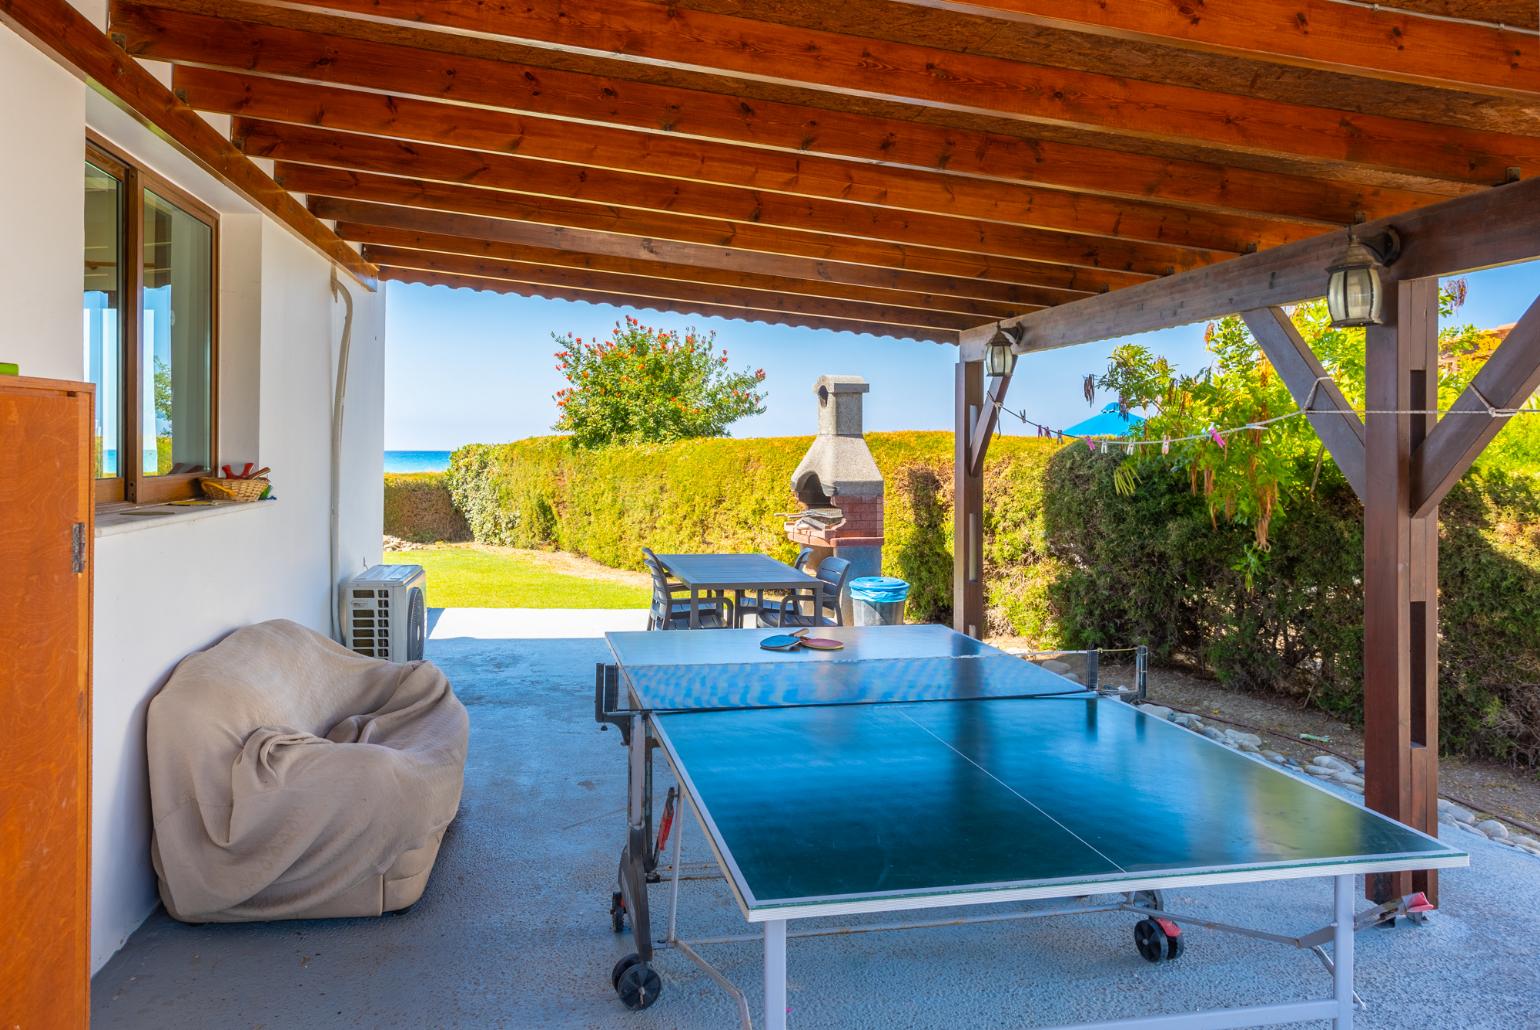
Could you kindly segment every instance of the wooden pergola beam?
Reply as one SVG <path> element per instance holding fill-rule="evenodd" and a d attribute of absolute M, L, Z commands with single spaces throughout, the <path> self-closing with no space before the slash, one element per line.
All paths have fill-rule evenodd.
<path fill-rule="evenodd" d="M 1369 327 L 1366 334 L 1366 486 L 1364 494 L 1364 670 L 1365 802 L 1371 807 L 1428 834 L 1437 834 L 1438 680 L 1438 533 L 1436 509 L 1421 518 L 1410 512 L 1411 458 L 1436 422 L 1438 363 L 1438 281 L 1429 278 L 1388 283 L 1383 324 Z M 1365 890 L 1369 899 L 1382 902 L 1419 890 L 1438 904 L 1436 870 L 1366 876 Z"/>
<path fill-rule="evenodd" d="M 1044 230 L 1026 226 L 897 210 L 888 206 L 819 199 L 561 163 L 335 131 L 238 119 L 231 131 L 246 154 L 280 161 L 425 179 L 534 198 L 551 197 L 653 213 L 667 213 L 896 243 L 981 253 L 1006 253 L 1045 263 L 1156 276 L 1217 262 L 1234 252 L 1195 249 L 1133 239 Z M 1104 228 L 1114 233 L 1119 223 L 1113 213 Z M 1153 225 L 1148 232 L 1158 236 L 1161 228 Z"/>
<path fill-rule="evenodd" d="M 1071 288 L 1142 278 L 1129 273 L 1070 268 L 1012 258 L 928 248 L 690 216 L 654 213 L 559 199 L 528 197 L 519 194 L 377 174 L 280 163 L 274 177 L 285 187 L 300 193 L 432 209 L 681 242 L 966 277 L 976 277 L 1027 286 Z"/>
<path fill-rule="evenodd" d="M 664 300 L 496 279 L 447 274 L 407 268 L 381 267 L 380 272 L 383 280 L 486 291 L 506 294 L 607 305 L 628 310 L 649 310 L 705 317 L 853 333 L 942 344 L 954 344 L 957 336 L 952 331 L 800 315 L 788 315 L 777 312 L 706 304 L 681 304 Z"/>
<path fill-rule="evenodd" d="M 13 30 L 146 127 L 168 141 L 177 150 L 256 207 L 269 213 L 291 233 L 373 290 L 377 271 L 306 209 L 145 68 L 114 45 L 111 40 L 66 0 L 0 0 L 0 23 Z"/>
<path fill-rule="evenodd" d="M 338 222 L 337 234 L 350 242 L 364 245 L 366 256 L 375 247 L 444 254 L 552 268 L 566 268 L 720 287 L 732 290 L 744 289 L 970 316 L 970 326 L 985 318 L 1002 316 L 1009 309 L 1007 305 L 940 294 L 843 285 L 817 279 L 755 274 L 698 265 L 676 264 L 541 247 L 533 247 L 451 235 L 355 223 Z"/>
<path fill-rule="evenodd" d="M 310 199 L 310 208 L 317 216 L 353 226 L 380 227 L 464 239 L 479 247 L 530 247 L 571 254 L 640 262 L 650 262 L 819 282 L 838 288 L 887 290 L 951 297 L 961 302 L 976 301 L 1019 309 L 1055 304 L 1085 296 L 1085 292 L 1024 286 L 978 278 L 935 274 L 813 258 L 767 253 L 453 212 L 317 196 Z"/>
<path fill-rule="evenodd" d="M 430 101 L 247 77 L 240 93 L 226 73 L 177 69 L 178 92 L 199 109 L 238 116 L 232 135 L 253 156 L 285 140 L 315 141 L 322 128 L 567 164 L 729 187 L 1091 235 L 1237 253 L 1303 239 L 1322 231 L 1327 225 L 1216 212 L 888 166 L 704 140 L 663 136 L 607 126 L 587 125 L 578 133 L 569 122 Z M 225 89 L 199 87 L 211 77 Z"/>
<path fill-rule="evenodd" d="M 630 297 L 641 303 L 652 300 L 665 301 L 684 306 L 707 305 L 714 309 L 741 308 L 747 311 L 778 312 L 789 315 L 808 315 L 848 322 L 860 322 L 954 331 L 975 323 L 976 316 L 787 294 L 767 291 L 644 277 L 618 273 L 520 263 L 386 246 L 369 246 L 364 251 L 369 260 L 382 267 L 419 270 L 480 279 L 493 279 Z"/>
<path fill-rule="evenodd" d="M 1531 97 L 1540 92 L 1540 60 L 1535 34 L 1499 25 L 1482 26 L 1425 17 L 1388 8 L 1351 6 L 1326 0 L 1210 0 L 1193 7 L 1154 2 L 1112 4 L 1086 0 L 898 0 L 904 3 L 992 16 L 1125 40 L 1140 40 L 1208 53 L 1219 53 L 1370 78 L 1422 84 L 1487 94 Z"/>
<path fill-rule="evenodd" d="M 1412 456 L 1411 488 L 1413 517 L 1424 517 L 1436 510 L 1438 504 L 1508 421 L 1506 418 L 1488 416 L 1489 404 L 1491 409 L 1514 409 L 1523 406 L 1540 387 L 1540 299 L 1535 300 L 1486 362 Z"/>
<path fill-rule="evenodd" d="M 1346 234 L 1338 232 L 1227 261 L 1211 267 L 1029 314 L 1006 322 L 1026 329 L 1020 352 L 1061 347 L 1153 331 L 1262 308 L 1284 306 L 1324 296 L 1328 267 L 1346 247 Z M 1364 238 L 1394 227 L 1402 238 L 1402 254 L 1388 274 L 1402 280 L 1442 276 L 1532 259 L 1540 248 L 1540 179 L 1531 178 L 1362 225 L 1357 230 Z M 964 344 L 993 332 L 993 327 L 983 327 L 964 335 Z"/>
<path fill-rule="evenodd" d="M 1044 186 L 1108 197 L 1126 197 L 1205 209 L 1338 225 L 1431 204 L 1450 195 L 1189 160 L 1164 158 L 1124 151 L 759 100 L 749 104 L 721 94 L 620 81 L 480 59 L 453 57 L 365 39 L 319 36 L 293 29 L 116 7 L 114 25 L 134 51 L 179 60 L 250 65 L 249 72 L 177 64 L 172 84 L 198 109 L 417 138 L 421 119 L 410 94 L 461 102 L 436 120 L 444 142 L 479 140 L 502 152 L 528 152 L 529 129 L 521 115 L 580 121 L 588 128 L 565 136 L 569 146 L 606 140 L 605 128 L 619 127 L 642 132 L 647 142 L 635 155 L 636 170 L 655 170 L 696 143 L 715 140 L 795 155 L 821 155 L 885 167 L 944 172 L 949 176 Z M 344 102 L 328 93 L 321 81 L 355 85 Z M 236 27 L 250 49 L 240 48 Z"/>
<path fill-rule="evenodd" d="M 1253 336 L 1297 403 L 1308 412 L 1306 416 L 1358 497 L 1363 500 L 1365 491 L 1364 424 L 1283 309 L 1274 307 L 1244 312 L 1242 316 Z"/>
<path fill-rule="evenodd" d="M 1483 184 L 1504 182 L 1515 165 L 1540 165 L 1540 139 L 1249 97 L 1228 96 L 1189 86 L 1131 80 L 1114 74 L 1090 72 L 776 24 L 673 6 L 663 9 L 650 0 L 608 0 L 602 5 L 575 5 L 556 0 L 536 0 L 493 6 L 474 0 L 442 0 L 426 8 L 415 0 L 311 0 L 310 6 L 463 34 L 473 44 L 495 35 L 543 46 L 556 54 L 601 52 L 615 60 L 710 73 L 725 72 L 779 85 L 1036 122 L 1072 125 L 1112 134 L 1180 140 L 1220 150 L 1280 154 L 1367 165 L 1390 171 Z M 451 51 L 454 42 L 446 40 L 438 48 Z"/>

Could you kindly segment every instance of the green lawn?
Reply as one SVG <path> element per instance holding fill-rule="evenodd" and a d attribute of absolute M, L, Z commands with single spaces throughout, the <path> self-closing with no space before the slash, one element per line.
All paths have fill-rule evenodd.
<path fill-rule="evenodd" d="M 384 554 L 383 561 L 394 564 L 421 564 L 428 572 L 427 604 L 431 607 L 613 608 L 646 608 L 651 598 L 643 587 L 585 577 L 558 570 L 542 555 L 467 545 L 443 545 Z"/>

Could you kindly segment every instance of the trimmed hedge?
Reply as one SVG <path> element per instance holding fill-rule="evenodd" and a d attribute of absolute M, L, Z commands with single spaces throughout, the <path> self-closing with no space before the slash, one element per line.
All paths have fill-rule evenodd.
<path fill-rule="evenodd" d="M 1185 475 L 1147 476 L 1132 496 L 1119 495 L 1112 480 L 1117 458 L 1034 438 L 1001 437 L 990 446 L 985 489 L 986 578 L 991 631 L 1021 634 L 1051 648 L 1149 644 L 1156 659 L 1195 667 L 1238 689 L 1283 691 L 1347 718 L 1362 718 L 1362 508 L 1329 462 L 1313 495 L 1297 499 L 1273 526 L 1270 551 L 1258 552 L 1249 526 L 1213 521 Z M 619 568 L 639 568 L 642 545 L 658 550 L 754 550 L 789 559 L 797 549 L 785 538 L 779 513 L 796 509 L 789 478 L 811 440 L 805 438 L 713 439 L 576 451 L 559 438 L 538 438 L 498 446 L 474 445 L 455 451 L 446 482 L 477 541 L 524 547 L 558 547 Z M 1540 764 L 1540 494 L 1532 480 L 1479 469 L 1459 484 L 1441 509 L 1441 744 L 1448 751 Z M 950 433 L 891 433 L 867 437 L 887 485 L 884 572 L 911 582 L 909 617 L 946 622 L 951 618 L 952 438 Z"/>
<path fill-rule="evenodd" d="M 444 473 L 428 472 L 407 474 L 389 473 L 384 476 L 384 533 L 404 540 L 421 543 L 468 541 L 472 539 L 470 529 L 457 507 L 446 485 Z"/>

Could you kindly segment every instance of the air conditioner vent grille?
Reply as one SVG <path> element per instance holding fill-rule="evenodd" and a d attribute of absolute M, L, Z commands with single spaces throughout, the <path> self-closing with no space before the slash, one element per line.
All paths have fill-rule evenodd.
<path fill-rule="evenodd" d="M 354 579 L 342 593 L 345 599 L 342 623 L 345 644 L 357 653 L 370 657 L 395 661 L 422 660 L 427 630 L 427 611 L 425 603 L 425 573 L 420 566 L 391 565 L 374 567 Z"/>

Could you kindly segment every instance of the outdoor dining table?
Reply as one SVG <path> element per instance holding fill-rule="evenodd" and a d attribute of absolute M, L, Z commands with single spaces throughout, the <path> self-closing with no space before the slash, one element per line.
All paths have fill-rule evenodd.
<path fill-rule="evenodd" d="M 821 611 L 823 586 L 822 581 L 783 562 L 760 553 L 692 553 L 688 554 L 658 554 L 657 558 L 667 571 L 690 591 L 690 628 L 699 628 L 699 600 L 702 594 L 733 591 L 735 610 L 744 592 L 782 592 L 811 591 L 815 612 Z"/>

